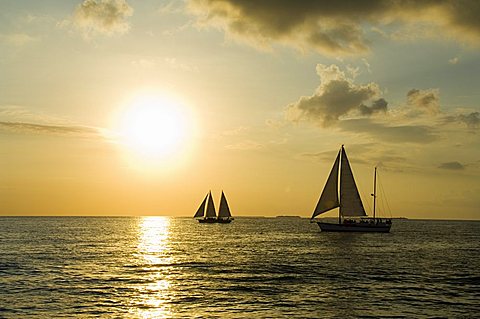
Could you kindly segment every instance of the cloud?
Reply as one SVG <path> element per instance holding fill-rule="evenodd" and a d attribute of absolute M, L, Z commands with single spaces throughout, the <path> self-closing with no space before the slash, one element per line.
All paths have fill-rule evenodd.
<path fill-rule="evenodd" d="M 284 127 L 287 123 L 286 121 L 282 119 L 283 120 L 269 118 L 265 120 L 265 125 L 270 128 L 274 129 L 278 129 Z"/>
<path fill-rule="evenodd" d="M 84 36 L 88 38 L 96 34 L 108 35 L 123 34 L 129 30 L 130 26 L 126 19 L 133 15 L 133 10 L 125 0 L 84 0 L 82 4 L 78 5 L 73 15 L 73 25 L 78 29 L 82 31 Z"/>
<path fill-rule="evenodd" d="M 239 126 L 239 127 L 222 132 L 222 135 L 227 136 L 235 136 L 242 135 L 245 133 L 249 130 L 249 128 L 245 126 Z"/>
<path fill-rule="evenodd" d="M 403 153 L 399 154 L 396 148 L 391 148 L 383 144 L 380 148 L 378 142 L 373 143 L 360 143 L 350 144 L 345 146 L 348 150 L 350 160 L 358 164 L 364 164 L 370 167 L 374 165 L 382 168 L 383 171 L 389 170 L 390 171 L 400 171 L 409 166 L 407 158 L 403 156 Z M 335 158 L 338 153 L 338 148 L 335 149 L 313 153 L 304 153 L 300 154 L 301 157 L 315 160 L 317 161 L 331 163 Z"/>
<path fill-rule="evenodd" d="M 348 78 L 336 65 L 327 66 L 319 64 L 317 67 L 317 72 L 321 79 L 321 84 L 312 96 L 303 96 L 296 102 L 291 104 L 287 107 L 286 116 L 292 121 L 308 120 L 319 124 L 324 127 L 331 126 L 343 116 L 355 111 L 363 115 L 371 115 L 380 111 L 385 112 L 387 108 L 387 101 L 380 97 L 381 93 L 380 89 L 376 83 L 370 83 L 362 85 L 355 84 L 352 79 Z M 366 104 L 372 104 L 368 107 Z"/>
<path fill-rule="evenodd" d="M 449 115 L 443 117 L 443 124 L 456 123 L 460 123 L 464 124 L 470 129 L 476 129 L 480 127 L 480 112 L 472 112 L 467 114 Z"/>
<path fill-rule="evenodd" d="M 183 11 L 183 7 L 182 2 L 174 1 L 170 1 L 170 2 L 160 5 L 160 6 L 157 11 L 160 14 L 173 14 L 182 13 Z"/>
<path fill-rule="evenodd" d="M 459 58 L 457 57 L 453 57 L 455 58 L 452 58 L 448 60 L 449 64 L 453 64 L 454 65 L 458 63 L 459 62 Z"/>
<path fill-rule="evenodd" d="M 431 127 L 424 125 L 393 125 L 373 122 L 372 119 L 364 118 L 362 119 L 352 119 L 344 120 L 339 123 L 339 127 L 342 131 L 365 134 L 378 140 L 393 143 L 411 143 L 422 144 L 431 143 L 439 138 L 435 135 Z"/>
<path fill-rule="evenodd" d="M 363 58 L 361 59 L 366 68 L 368 73 L 372 73 L 371 66 L 369 62 L 368 63 L 367 59 Z"/>
<path fill-rule="evenodd" d="M 440 106 L 439 101 L 439 91 L 435 89 L 423 90 L 415 89 L 411 89 L 407 94 L 407 103 L 412 106 L 418 111 L 429 114 L 438 114 Z"/>
<path fill-rule="evenodd" d="M 300 155 L 301 157 L 310 158 L 320 161 L 325 162 L 330 162 L 335 159 L 336 155 L 338 154 L 338 150 L 332 150 L 328 151 L 325 151 L 313 153 L 301 153 Z"/>
<path fill-rule="evenodd" d="M 388 103 L 385 99 L 381 98 L 373 102 L 371 107 L 369 107 L 363 104 L 359 106 L 359 110 L 362 115 L 371 115 L 377 112 L 386 112 Z"/>
<path fill-rule="evenodd" d="M 456 161 L 451 162 L 442 163 L 437 167 L 439 168 L 449 170 L 464 170 L 465 168 L 465 166 L 460 163 Z"/>
<path fill-rule="evenodd" d="M 473 112 L 467 115 L 462 114 L 458 116 L 458 119 L 465 124 L 470 128 L 478 128 L 480 125 L 480 112 Z"/>
<path fill-rule="evenodd" d="M 6 43 L 6 44 L 14 46 L 19 47 L 30 44 L 36 42 L 38 42 L 40 39 L 29 35 L 24 33 L 15 33 L 13 34 L 0 34 L 0 42 Z"/>
<path fill-rule="evenodd" d="M 404 0 L 397 1 L 385 0 L 331 1 L 309 0 L 300 1 L 282 0 L 264 0 L 260 1 L 238 0 L 191 0 L 188 5 L 190 11 L 197 16 L 200 24 L 212 26 L 225 30 L 226 34 L 237 40 L 259 47 L 267 48 L 274 43 L 278 43 L 294 47 L 301 50 L 312 49 L 318 52 L 334 56 L 364 53 L 369 51 L 371 42 L 368 38 L 368 31 L 372 29 L 385 33 L 381 28 L 393 29 L 416 28 L 421 27 L 426 29 L 421 35 L 433 36 L 438 35 L 440 30 L 443 35 L 449 35 L 455 39 L 472 43 L 480 43 L 480 3 L 475 0 L 412 1 Z"/>
<path fill-rule="evenodd" d="M 24 117 L 30 115 L 30 113 L 28 110 L 21 106 L 15 105 L 0 105 L 0 117 L 6 117 L 13 118 Z"/>
<path fill-rule="evenodd" d="M 472 131 L 480 127 L 480 112 L 470 109 L 440 110 L 439 89 L 410 89 L 406 95 L 407 99 L 406 103 L 390 107 L 388 102 L 380 95 L 384 94 L 376 83 L 358 84 L 335 65 L 326 66 L 319 64 L 316 69 L 321 80 L 320 84 L 311 96 L 302 96 L 295 102 L 287 105 L 284 114 L 286 121 L 297 123 L 304 121 L 309 122 L 324 128 L 343 131 L 351 136 L 360 137 L 369 141 L 381 141 L 391 144 L 407 143 L 420 144 L 426 144 L 446 140 L 451 140 L 454 133 L 460 138 L 465 137 L 465 133 L 476 133 Z M 459 129 L 460 125 L 468 126 L 470 132 Z"/>
<path fill-rule="evenodd" d="M 166 57 L 164 60 L 165 64 L 169 66 L 170 68 L 183 71 L 190 72 L 197 72 L 199 71 L 198 67 L 180 62 L 175 58 L 171 57 Z"/>
<path fill-rule="evenodd" d="M 89 137 L 100 136 L 100 130 L 96 128 L 81 126 L 52 125 L 40 124 L 21 122 L 10 122 L 0 121 L 0 129 L 8 131 L 17 133 L 30 134 L 44 134 L 61 135 L 83 137 Z"/>

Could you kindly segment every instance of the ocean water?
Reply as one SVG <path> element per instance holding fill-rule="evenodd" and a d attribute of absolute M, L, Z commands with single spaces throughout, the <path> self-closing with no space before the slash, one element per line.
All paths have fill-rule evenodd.
<path fill-rule="evenodd" d="M 200 224 L 189 218 L 147 217 L 107 218 L 99 217 L 0 217 L 0 318 L 287 318 L 475 318 L 480 316 L 480 222 L 450 221 L 395 220 L 390 234 L 321 233 L 317 225 L 301 218 L 237 218 L 231 225 Z"/>

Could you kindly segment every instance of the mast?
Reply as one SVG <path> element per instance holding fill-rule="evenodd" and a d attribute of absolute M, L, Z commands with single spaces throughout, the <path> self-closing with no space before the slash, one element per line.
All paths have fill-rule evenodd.
<path fill-rule="evenodd" d="M 350 216 L 367 216 L 359 193 L 347 155 L 343 146 L 342 145 L 341 156 L 340 187 L 340 213 L 341 217 Z"/>
<path fill-rule="evenodd" d="M 342 213 L 341 206 L 342 204 L 340 200 L 339 203 L 339 210 L 338 223 L 341 224 L 341 211 Z M 341 157 L 340 163 L 342 163 L 343 157 L 343 152 L 344 146 L 342 143 L 340 154 L 342 154 Z M 341 193 L 341 183 L 338 183 L 339 187 L 338 188 L 339 193 Z M 339 171 L 342 170 L 343 170 L 343 165 L 339 165 Z M 337 175 L 339 175 L 339 178 L 341 178 L 341 173 Z"/>
<path fill-rule="evenodd" d="M 373 217 L 375 221 L 376 205 L 376 183 L 377 167 L 375 167 L 374 172 L 374 185 L 373 183 L 374 193 L 372 194 L 373 198 Z"/>

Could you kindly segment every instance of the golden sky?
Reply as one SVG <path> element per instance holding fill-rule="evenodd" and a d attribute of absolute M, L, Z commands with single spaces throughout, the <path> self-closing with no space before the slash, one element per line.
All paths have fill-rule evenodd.
<path fill-rule="evenodd" d="M 311 215 L 340 146 L 344 143 L 367 211 L 371 205 L 373 167 L 377 166 L 390 209 L 384 214 L 414 218 L 480 219 L 480 95 L 477 88 L 480 81 L 480 6 L 477 1 L 284 1 L 196 0 L 184 1 L 112 0 L 26 1 L 2 0 L 0 6 L 0 215 L 157 215 L 192 216 L 207 192 L 211 189 L 217 204 L 224 189 L 234 216 Z"/>

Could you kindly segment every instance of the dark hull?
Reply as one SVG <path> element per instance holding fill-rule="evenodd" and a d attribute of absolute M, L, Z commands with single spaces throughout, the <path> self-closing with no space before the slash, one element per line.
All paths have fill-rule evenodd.
<path fill-rule="evenodd" d="M 199 223 L 222 223 L 220 224 L 232 223 L 230 222 L 234 219 L 219 219 L 209 218 L 207 219 L 198 219 Z"/>
<path fill-rule="evenodd" d="M 217 219 L 213 218 L 208 218 L 203 219 L 198 219 L 199 223 L 217 223 Z"/>
<path fill-rule="evenodd" d="M 391 224 L 381 223 L 375 224 L 365 223 L 343 224 L 336 224 L 320 222 L 317 222 L 321 230 L 327 232 L 373 232 L 386 233 L 390 232 Z"/>

